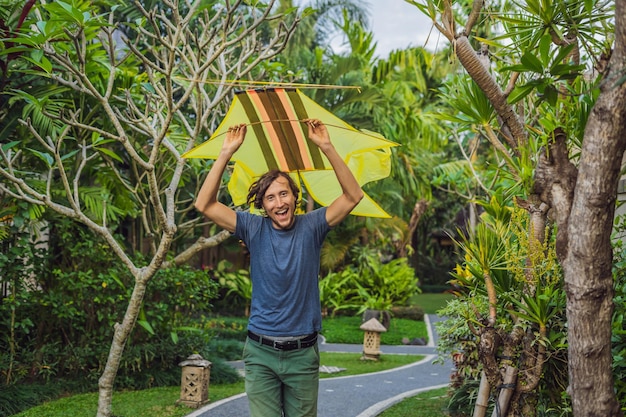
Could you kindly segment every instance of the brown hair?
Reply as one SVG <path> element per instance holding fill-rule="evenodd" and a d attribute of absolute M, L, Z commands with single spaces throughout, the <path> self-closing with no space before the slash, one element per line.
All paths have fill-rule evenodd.
<path fill-rule="evenodd" d="M 250 186 L 247 198 L 247 202 L 250 206 L 253 204 L 255 208 L 259 210 L 263 208 L 263 199 L 267 190 L 274 180 L 281 176 L 287 179 L 290 188 L 295 197 L 296 205 L 298 201 L 299 191 L 297 184 L 286 172 L 274 169 L 276 170 L 271 170 L 262 175 L 259 179 Z"/>

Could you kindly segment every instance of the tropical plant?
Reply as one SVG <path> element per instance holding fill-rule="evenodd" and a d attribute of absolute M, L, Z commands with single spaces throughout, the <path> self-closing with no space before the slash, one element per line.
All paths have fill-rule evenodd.
<path fill-rule="evenodd" d="M 108 358 L 99 381 L 100 394 L 98 416 L 110 416 L 112 391 L 124 348 L 142 311 L 142 301 L 151 280 L 161 268 L 185 263 L 201 250 L 218 244 L 229 235 L 224 231 L 207 239 L 190 231 L 203 222 L 191 204 L 206 166 L 201 160 L 189 164 L 180 156 L 198 141 L 205 139 L 223 114 L 229 95 L 237 85 L 230 80 L 272 78 L 273 66 L 263 64 L 281 52 L 301 17 L 291 10 L 289 14 L 274 14 L 273 2 L 178 2 L 95 3 L 78 1 L 37 4 L 11 39 L 12 48 L 1 49 L 0 57 L 5 60 L 17 56 L 7 73 L 9 80 L 15 80 L 10 89 L 11 102 L 22 102 L 18 128 L 10 132 L 8 144 L 0 149 L 1 193 L 74 219 L 105 239 L 112 253 L 120 259 L 133 277 L 131 296 L 122 321 L 115 326 Z M 135 258 L 113 232 L 124 221 L 133 232 L 130 249 L 145 254 L 145 258 Z"/>
<path fill-rule="evenodd" d="M 323 309 L 333 316 L 340 310 L 353 310 L 360 314 L 368 309 L 380 311 L 390 312 L 393 307 L 405 306 L 412 295 L 420 292 L 414 269 L 408 263 L 407 258 L 394 259 L 387 262 L 381 261 L 380 256 L 366 247 L 362 247 L 358 255 L 353 253 L 352 257 L 354 264 L 348 266 L 338 272 L 331 272 L 325 277 L 320 280 L 320 292 Z"/>
<path fill-rule="evenodd" d="M 393 306 L 404 306 L 411 296 L 420 292 L 418 284 L 418 279 L 413 268 L 409 266 L 406 258 L 395 259 L 383 264 L 381 261 L 375 258 L 369 260 L 366 267 L 360 269 L 358 278 L 356 282 L 358 296 L 357 298 L 361 305 L 359 312 L 361 313 L 366 309 L 390 311 Z"/>
<path fill-rule="evenodd" d="M 454 325 L 446 323 L 438 329 L 441 336 L 440 351 L 450 353 L 459 352 L 456 364 L 458 379 L 454 387 L 474 399 L 465 405 L 484 412 L 494 405 L 489 405 L 484 390 L 478 390 L 479 374 L 490 385 L 499 383 L 510 384 L 512 375 L 524 380 L 523 388 L 511 385 L 507 394 L 512 396 L 512 409 L 531 402 L 537 410 L 538 404 L 558 409 L 560 404 L 552 399 L 560 396 L 566 386 L 566 372 L 562 360 L 566 356 L 564 308 L 565 294 L 562 288 L 561 271 L 556 260 L 554 239 L 549 241 L 538 251 L 531 251 L 526 233 L 528 223 L 521 208 L 511 209 L 492 199 L 492 204 L 483 203 L 485 210 L 476 229 L 460 243 L 465 253 L 465 262 L 457 267 L 453 274 L 458 291 L 458 304 L 451 304 L 440 313 L 453 317 Z M 530 277 L 527 272 L 526 261 L 532 252 L 535 266 Z M 508 358 L 499 363 L 490 352 Z M 551 378 L 541 379 L 545 369 L 550 369 Z M 504 404 L 500 398 L 498 406 L 502 411 Z M 532 292 L 527 290 L 528 284 L 536 289 Z M 463 408 L 457 403 L 454 408 Z"/>
<path fill-rule="evenodd" d="M 336 313 L 342 310 L 352 309 L 356 310 L 360 307 L 356 304 L 353 304 L 351 300 L 353 300 L 357 293 L 354 283 L 358 278 L 352 268 L 346 268 L 339 272 L 330 272 L 319 281 L 320 299 L 323 316 L 335 317 Z"/>
<path fill-rule="evenodd" d="M 223 260 L 218 263 L 217 268 L 212 272 L 222 288 L 227 288 L 226 296 L 233 294 L 235 294 L 245 301 L 245 316 L 248 317 L 250 312 L 250 305 L 252 298 L 252 283 L 250 277 L 249 271 L 245 269 L 239 269 L 235 271 L 232 271 L 232 264 L 226 260 Z"/>
<path fill-rule="evenodd" d="M 407 0 L 433 19 L 434 26 L 450 41 L 454 56 L 465 70 L 447 90 L 463 92 L 447 96 L 465 101 L 456 120 L 449 120 L 464 149 L 476 150 L 480 139 L 489 144 L 489 152 L 481 152 L 472 163 L 471 173 L 491 197 L 501 187 L 497 179 L 506 178 L 505 184 L 515 183 L 515 203 L 529 213 L 526 232 L 528 252 L 524 274 L 528 277 L 517 298 L 527 295 L 529 303 L 547 294 L 531 276 L 544 244 L 554 239 L 556 257 L 561 265 L 567 290 L 570 389 L 573 413 L 577 415 L 600 413 L 607 416 L 621 415 L 610 375 L 610 323 L 613 307 L 609 269 L 611 264 L 610 235 L 622 154 L 625 148 L 626 88 L 623 75 L 626 40 L 622 28 L 626 25 L 623 2 L 600 3 L 559 1 L 485 4 L 477 0 L 463 11 L 451 2 Z M 509 407 L 505 388 L 500 390 L 500 412 L 507 415 L 536 415 L 538 409 L 534 400 L 524 403 L 513 401 Z M 518 390 L 535 384 L 521 378 L 506 363 L 504 368 L 511 371 L 508 382 Z M 483 351 L 480 357 L 484 366 L 494 359 L 493 351 Z M 536 359 L 521 358 L 522 368 L 530 365 Z M 588 345 L 599 347 L 589 356 Z M 604 116 L 608 111 L 614 116 L 610 122 Z M 487 338 L 485 346 L 495 341 Z M 484 30 L 489 25 L 496 30 Z"/>

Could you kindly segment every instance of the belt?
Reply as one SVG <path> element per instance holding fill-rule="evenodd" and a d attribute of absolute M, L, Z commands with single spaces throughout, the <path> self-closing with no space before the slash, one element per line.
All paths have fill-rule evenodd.
<path fill-rule="evenodd" d="M 263 345 L 269 346 L 277 350 L 292 350 L 311 347 L 317 343 L 317 334 L 316 332 L 306 336 L 304 338 L 293 340 L 283 340 L 285 341 L 271 339 L 254 333 L 248 330 L 248 336 L 250 339 Z"/>

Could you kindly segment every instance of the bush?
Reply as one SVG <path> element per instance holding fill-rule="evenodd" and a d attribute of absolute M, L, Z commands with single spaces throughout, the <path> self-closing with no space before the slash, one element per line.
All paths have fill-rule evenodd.
<path fill-rule="evenodd" d="M 36 384 L 32 385 L 9 385 L 0 387 L 0 417 L 7 417 L 18 413 L 26 409 L 39 404 L 44 401 L 56 398 L 61 392 L 58 384 L 49 384 L 47 385 Z"/>
<path fill-rule="evenodd" d="M 401 306 L 399 307 L 392 307 L 391 312 L 393 317 L 396 318 L 408 319 L 418 321 L 424 321 L 424 311 L 421 307 L 417 306 Z"/>
<path fill-rule="evenodd" d="M 248 320 L 245 318 L 234 318 L 230 317 L 226 318 L 217 317 L 205 319 L 201 325 L 203 329 L 210 333 L 215 339 L 232 339 L 244 342 L 247 335 L 247 326 Z"/>
<path fill-rule="evenodd" d="M 407 258 L 398 258 L 386 263 L 381 262 L 377 256 L 367 253 L 358 260 L 359 267 L 349 267 L 339 272 L 331 272 L 320 281 L 320 291 L 323 310 L 330 312 L 332 317 L 341 310 L 356 310 L 359 314 L 368 309 L 383 311 L 390 311 L 393 306 L 405 306 L 413 294 L 419 293 L 418 280 L 413 269 L 407 262 Z"/>
<path fill-rule="evenodd" d="M 127 269 L 113 253 L 107 243 L 82 226 L 65 219 L 50 219 L 50 239 L 45 252 L 30 241 L 30 233 L 20 233 L 20 219 L 16 216 L 10 237 L 4 241 L 0 259 L 0 276 L 12 290 L 0 303 L 0 372 L 3 376 L 3 394 L 16 386 L 25 396 L 14 395 L 12 406 L 23 408 L 31 404 L 28 388 L 48 385 L 53 381 L 76 393 L 95 389 L 107 359 L 112 338 L 114 324 L 121 321 L 132 289 L 133 279 Z M 159 271 L 148 286 L 138 325 L 127 344 L 118 373 L 117 387 L 138 389 L 180 383 L 179 361 L 208 345 L 212 332 L 202 329 L 191 330 L 200 316 L 211 308 L 211 300 L 215 298 L 217 284 L 206 272 L 181 266 Z M 6 405 L 0 395 L 0 409 Z"/>
<path fill-rule="evenodd" d="M 231 384 L 237 382 L 242 378 L 235 368 L 228 364 L 220 358 L 216 358 L 212 362 L 210 374 L 210 384 Z"/>

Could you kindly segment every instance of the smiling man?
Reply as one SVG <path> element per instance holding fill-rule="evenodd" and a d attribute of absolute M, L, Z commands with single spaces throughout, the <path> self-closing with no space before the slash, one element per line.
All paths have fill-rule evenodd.
<path fill-rule="evenodd" d="M 342 188 L 342 194 L 329 205 L 302 215 L 295 214 L 299 193 L 298 187 L 287 173 L 276 170 L 269 171 L 258 179 L 250 188 L 247 201 L 264 214 L 260 216 L 242 211 L 235 211 L 219 202 L 217 196 L 221 178 L 230 159 L 244 141 L 247 129 L 245 125 L 237 125 L 228 129 L 222 148 L 197 197 L 195 207 L 216 224 L 233 233 L 245 243 L 250 253 L 250 270 L 252 282 L 252 297 L 247 339 L 243 353 L 246 387 L 251 417 L 317 417 L 317 401 L 319 381 L 319 353 L 317 345 L 317 334 L 321 329 L 321 314 L 318 281 L 321 245 L 328 232 L 348 215 L 364 196 L 358 183 L 331 143 L 327 129 L 320 120 L 306 120 L 309 139 L 316 144 L 328 159 Z"/>

